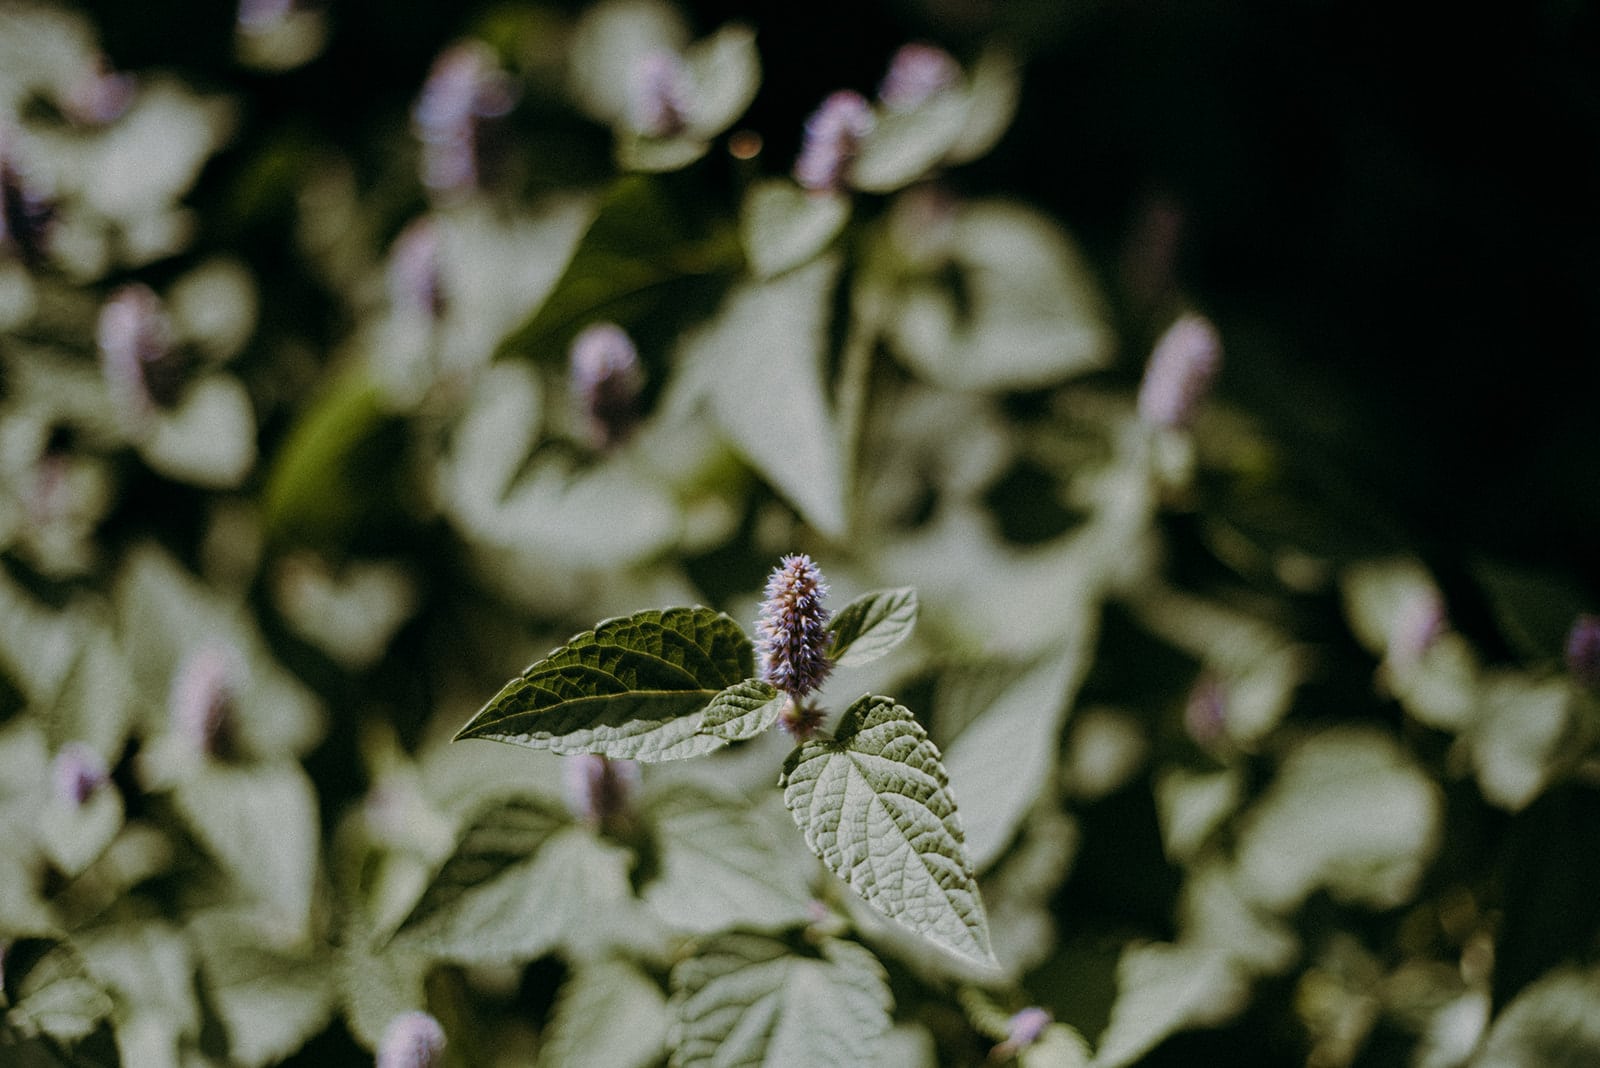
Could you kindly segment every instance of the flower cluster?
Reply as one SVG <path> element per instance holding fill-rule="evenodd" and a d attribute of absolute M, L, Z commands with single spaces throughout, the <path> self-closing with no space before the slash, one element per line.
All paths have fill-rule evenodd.
<path fill-rule="evenodd" d="M 790 695 L 797 715 L 801 715 L 800 699 L 820 685 L 830 673 L 832 664 L 828 654 L 830 639 L 827 629 L 829 613 L 822 602 L 829 590 L 820 571 L 806 554 L 785 556 L 769 578 L 756 627 L 764 680 Z"/>
<path fill-rule="evenodd" d="M 845 186 L 849 166 L 856 155 L 861 141 L 872 129 L 875 122 L 870 105 L 860 94 L 848 89 L 831 93 L 807 120 L 801 151 L 795 163 L 794 176 L 801 187 L 818 192 L 836 192 Z"/>

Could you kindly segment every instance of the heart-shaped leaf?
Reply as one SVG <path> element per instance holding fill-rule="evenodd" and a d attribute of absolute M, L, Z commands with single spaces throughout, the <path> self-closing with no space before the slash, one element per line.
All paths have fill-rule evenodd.
<path fill-rule="evenodd" d="M 782 779 L 785 801 L 813 851 L 876 910 L 964 958 L 991 965 L 995 964 L 984 910 L 956 808 L 937 749 L 908 710 L 886 697 L 868 695 L 855 702 L 844 714 L 833 739 L 816 739 L 798 746 L 786 761 Z"/>
<path fill-rule="evenodd" d="M 828 629 L 834 634 L 834 643 L 829 655 L 836 665 L 850 667 L 867 663 L 885 655 L 908 638 L 917 620 L 919 607 L 916 589 L 908 587 L 870 592 L 857 598 L 832 617 Z"/>
<path fill-rule="evenodd" d="M 536 663 L 510 682 L 458 732 L 456 738 L 486 738 L 564 754 L 599 753 L 610 757 L 655 762 L 702 755 L 727 744 L 723 737 L 698 733 L 711 704 L 726 689 L 754 675 L 754 647 L 739 625 L 725 614 L 699 607 L 644 612 L 603 622 Z"/>

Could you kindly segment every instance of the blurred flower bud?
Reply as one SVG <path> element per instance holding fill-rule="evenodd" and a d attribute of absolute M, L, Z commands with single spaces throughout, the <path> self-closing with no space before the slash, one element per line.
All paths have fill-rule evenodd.
<path fill-rule="evenodd" d="M 109 781 L 109 774 L 104 762 L 97 752 L 81 742 L 67 742 L 58 753 L 52 767 L 55 796 L 64 806 L 75 809 L 80 807 L 99 789 Z"/>
<path fill-rule="evenodd" d="M 289 17 L 295 7 L 295 0 L 240 0 L 236 15 L 237 26 L 247 31 L 260 31 L 271 28 Z"/>
<path fill-rule="evenodd" d="M 796 716 L 804 716 L 798 700 L 820 685 L 831 671 L 832 664 L 827 653 L 832 640 L 826 629 L 830 614 L 822 603 L 829 589 L 821 573 L 806 554 L 787 555 L 770 576 L 756 626 L 763 679 L 789 694 Z"/>
<path fill-rule="evenodd" d="M 794 168 L 794 177 L 803 188 L 815 191 L 838 191 L 846 185 L 847 172 L 861 141 L 872 129 L 875 121 L 869 104 L 858 92 L 842 90 L 830 94 L 806 122 L 802 147 Z"/>
<path fill-rule="evenodd" d="M 88 70 L 72 82 L 60 101 L 62 110 L 72 122 L 85 126 L 102 126 L 113 122 L 126 111 L 133 98 L 136 88 L 136 81 L 132 75 L 115 71 L 106 56 L 100 54 L 95 57 Z"/>
<path fill-rule="evenodd" d="M 914 110 L 938 93 L 955 86 L 960 79 L 961 69 L 955 59 L 943 49 L 927 43 L 909 43 L 896 50 L 877 94 L 884 105 L 895 111 Z"/>
<path fill-rule="evenodd" d="M 995 1047 L 990 1059 L 1001 1060 L 1016 1056 L 1020 1052 L 1036 1043 L 1053 1021 L 1053 1016 L 1046 1010 L 1039 1007 L 1028 1007 L 1014 1014 L 1007 1023 L 1008 1033 L 1007 1038 Z"/>
<path fill-rule="evenodd" d="M 515 100 L 512 82 L 498 66 L 494 52 L 481 42 L 467 41 L 451 46 L 436 59 L 413 111 L 413 127 L 423 146 L 423 182 L 431 189 L 443 192 L 464 192 L 477 188 L 480 181 L 480 146 L 482 122 L 508 114 Z"/>
<path fill-rule="evenodd" d="M 412 1011 L 395 1016 L 386 1027 L 376 1056 L 376 1068 L 438 1068 L 442 1065 L 446 1041 L 442 1027 L 432 1015 L 421 1011 Z"/>
<path fill-rule="evenodd" d="M 575 816 L 594 827 L 614 830 L 626 827 L 632 820 L 632 801 L 641 781 L 639 765 L 631 760 L 613 759 L 597 754 L 579 754 L 566 757 L 565 772 L 569 808 Z"/>
<path fill-rule="evenodd" d="M 1227 691 L 1218 678 L 1209 672 L 1205 672 L 1196 681 L 1186 701 L 1184 712 L 1184 728 L 1190 739 L 1203 749 L 1214 750 L 1227 739 Z"/>
<path fill-rule="evenodd" d="M 114 389 L 135 408 L 142 411 L 152 407 L 170 408 L 176 405 L 182 383 L 182 365 L 175 348 L 172 327 L 160 299 L 146 285 L 135 283 L 117 289 L 102 307 L 98 321 L 97 336 L 103 372 Z"/>
<path fill-rule="evenodd" d="M 630 121 L 635 131 L 646 137 L 662 138 L 675 136 L 684 132 L 691 88 L 686 70 L 678 56 L 666 50 L 654 50 L 642 56 L 634 67 L 630 101 Z"/>
<path fill-rule="evenodd" d="M 627 333 L 614 323 L 598 323 L 584 329 L 573 341 L 569 355 L 572 394 L 587 423 L 591 440 L 597 448 L 610 447 L 627 438 L 639 419 L 638 400 L 643 384 L 643 374 L 635 346 Z"/>
<path fill-rule="evenodd" d="M 237 739 L 237 701 L 246 679 L 246 668 L 240 654 L 232 646 L 208 645 L 189 655 L 180 665 L 173 679 L 169 700 L 172 728 L 198 753 L 211 758 L 228 759 L 235 754 Z"/>
<path fill-rule="evenodd" d="M 1568 671 L 1583 685 L 1592 689 L 1600 689 L 1600 616 L 1584 613 L 1576 619 L 1568 634 L 1565 649 L 1565 658 Z"/>
<path fill-rule="evenodd" d="M 1391 661 L 1402 666 L 1415 664 L 1424 656 L 1447 628 L 1447 615 L 1443 600 L 1435 590 L 1428 589 L 1415 591 L 1401 602 L 1391 626 L 1387 654 Z"/>
<path fill-rule="evenodd" d="M 1153 425 L 1181 429 L 1189 425 L 1199 404 L 1209 391 L 1221 365 L 1221 341 L 1213 325 L 1202 315 L 1188 314 L 1179 318 L 1159 339 L 1150 357 L 1138 395 L 1137 405 L 1140 418 Z"/>
<path fill-rule="evenodd" d="M 826 717 L 825 711 L 816 702 L 799 700 L 791 697 L 786 703 L 778 721 L 780 728 L 798 742 L 803 742 L 814 736 L 821 727 Z"/>
<path fill-rule="evenodd" d="M 392 245 L 387 274 L 388 289 L 391 305 L 397 309 L 419 311 L 434 319 L 442 318 L 448 305 L 442 276 L 440 242 L 437 227 L 426 217 L 414 220 L 406 226 Z"/>
<path fill-rule="evenodd" d="M 50 230 L 55 214 L 55 205 L 35 187 L 22 164 L 18 160 L 9 136 L 0 130 L 0 248 L 10 247 L 28 267 L 39 267 L 44 261 Z"/>

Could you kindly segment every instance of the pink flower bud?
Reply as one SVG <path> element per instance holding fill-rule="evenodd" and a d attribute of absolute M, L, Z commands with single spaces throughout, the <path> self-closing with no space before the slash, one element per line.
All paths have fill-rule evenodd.
<path fill-rule="evenodd" d="M 657 138 L 671 137 L 682 133 L 686 126 L 690 87 L 687 72 L 678 56 L 666 50 L 656 50 L 642 56 L 633 70 L 630 118 L 634 130 L 643 136 Z"/>
<path fill-rule="evenodd" d="M 500 70 L 494 52 L 481 42 L 469 41 L 453 45 L 436 59 L 413 112 L 413 127 L 423 146 L 423 182 L 434 190 L 457 193 L 474 189 L 480 184 L 480 129 L 483 121 L 506 115 L 516 99 L 511 80 Z"/>
<path fill-rule="evenodd" d="M 955 86 L 961 77 L 961 67 L 945 49 L 926 43 L 910 43 L 901 47 L 892 58 L 887 72 L 879 88 L 879 98 L 885 106 L 896 111 L 914 110 L 938 93 Z"/>
<path fill-rule="evenodd" d="M 92 795 L 109 781 L 109 775 L 104 762 L 97 752 L 81 742 L 67 742 L 59 751 L 52 766 L 55 794 L 60 801 L 70 808 L 80 808 Z"/>
<path fill-rule="evenodd" d="M 26 168 L 18 158 L 7 132 L 0 128 L 0 249 L 10 247 L 28 267 L 38 267 L 44 262 L 50 230 L 55 217 L 55 204 L 35 187 Z"/>
<path fill-rule="evenodd" d="M 592 443 L 599 449 L 618 444 L 630 434 L 639 418 L 638 400 L 643 384 L 643 375 L 636 348 L 627 333 L 615 324 L 599 323 L 586 328 L 573 341 L 569 355 L 572 393 L 586 419 Z"/>
<path fill-rule="evenodd" d="M 1199 404 L 1209 392 L 1221 365 L 1221 341 L 1213 325 L 1204 316 L 1189 314 L 1179 318 L 1159 339 L 1149 360 L 1138 395 L 1137 406 L 1140 417 L 1147 423 L 1168 428 L 1182 428 L 1189 425 Z"/>
<path fill-rule="evenodd" d="M 170 715 L 174 730 L 191 745 L 195 751 L 207 757 L 226 759 L 233 755 L 237 740 L 237 700 L 247 678 L 247 670 L 238 651 L 227 645 L 208 645 L 189 655 L 181 664 L 174 677 L 170 695 Z"/>
<path fill-rule="evenodd" d="M 443 316 L 447 305 L 442 276 L 440 242 L 437 228 L 428 218 L 418 218 L 409 223 L 397 238 L 391 248 L 387 279 L 391 304 L 397 308 L 419 310 L 435 320 Z"/>
<path fill-rule="evenodd" d="M 1569 632 L 1565 647 L 1566 666 L 1575 679 L 1583 685 L 1592 689 L 1600 689 L 1600 616 L 1584 613 L 1576 619 Z"/>
<path fill-rule="evenodd" d="M 395 1016 L 386 1027 L 376 1058 L 376 1068 L 438 1068 L 442 1065 L 446 1041 L 443 1029 L 435 1018 L 426 1012 L 412 1011 Z"/>
<path fill-rule="evenodd" d="M 144 411 L 154 407 L 169 408 L 176 404 L 182 382 L 181 362 L 175 352 L 173 331 L 162 302 L 150 288 L 134 282 L 117 289 L 102 307 L 97 325 L 97 338 L 103 373 L 114 390 L 135 410 Z"/>
<path fill-rule="evenodd" d="M 838 191 L 847 184 L 847 173 L 862 140 L 873 128 L 875 121 L 869 104 L 859 93 L 843 90 L 831 94 L 807 120 L 802 148 L 794 167 L 795 178 L 802 187 L 815 191 Z"/>

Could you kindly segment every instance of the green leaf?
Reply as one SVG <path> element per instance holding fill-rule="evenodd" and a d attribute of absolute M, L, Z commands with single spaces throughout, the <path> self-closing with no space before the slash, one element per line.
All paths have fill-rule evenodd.
<path fill-rule="evenodd" d="M 1585 1068 L 1600 1062 L 1600 972 L 1564 968 L 1547 975 L 1523 990 L 1502 1012 L 1495 1021 L 1478 1056 L 1469 1063 L 1474 1068 Z"/>
<path fill-rule="evenodd" d="M 1117 967 L 1118 994 L 1094 1062 L 1097 1068 L 1113 1068 L 1134 1063 L 1174 1032 L 1217 1025 L 1231 1018 L 1245 1007 L 1249 992 L 1248 982 L 1223 950 L 1168 944 L 1133 945 L 1124 950 Z"/>
<path fill-rule="evenodd" d="M 718 738 L 728 742 L 749 740 L 758 736 L 770 728 L 781 714 L 788 700 L 786 695 L 770 684 L 756 679 L 747 679 L 724 690 L 713 698 L 701 721 L 698 733 Z"/>
<path fill-rule="evenodd" d="M 190 929 L 195 951 L 200 957 L 203 986 L 223 1025 L 229 1041 L 228 1063 L 253 1068 L 283 1060 L 325 1027 L 335 1011 L 334 963 L 315 949 L 300 952 L 276 948 L 257 926 L 231 913 L 215 912 L 197 916 Z"/>
<path fill-rule="evenodd" d="M 125 1064 L 148 1063 L 179 1063 L 179 1047 L 184 1038 L 198 1038 L 201 1032 L 201 1012 L 195 984 L 196 964 L 188 943 L 180 931 L 159 920 L 103 927 L 76 936 L 90 974 L 111 992 L 116 1002 L 116 1031 Z"/>
<path fill-rule="evenodd" d="M 513 679 L 457 733 L 456 739 L 485 738 L 566 754 L 590 752 L 651 763 L 702 755 L 727 744 L 723 738 L 697 733 L 712 701 L 725 689 L 754 675 L 754 647 L 739 625 L 728 616 L 704 607 L 647 611 L 607 621 L 579 635 Z"/>
<path fill-rule="evenodd" d="M 580 828 L 570 826 L 555 831 L 533 855 L 494 870 L 493 846 L 484 845 L 482 867 L 488 873 L 482 883 L 464 885 L 467 861 L 459 862 L 439 879 L 447 881 L 447 909 L 429 886 L 412 917 L 402 925 L 395 944 L 448 960 L 467 963 L 527 962 L 563 945 L 585 954 L 624 941 L 638 930 L 639 913 L 635 910 L 629 877 L 633 854 Z M 507 841 L 506 857 L 520 851 L 519 835 L 538 835 L 536 827 L 515 830 Z"/>
<path fill-rule="evenodd" d="M 835 193 L 806 191 L 789 180 L 776 178 L 755 182 L 747 192 L 741 209 L 740 234 L 746 259 L 757 278 L 769 278 L 804 264 L 819 255 L 843 229 L 850 216 L 851 202 L 847 196 Z"/>
<path fill-rule="evenodd" d="M 1554 678 L 1539 680 L 1514 672 L 1496 672 L 1486 677 L 1481 692 L 1479 713 L 1469 729 L 1472 759 L 1483 794 L 1493 805 L 1519 812 L 1543 792 L 1566 763 L 1586 747 L 1572 744 L 1579 741 L 1573 694 L 1566 679 Z"/>
<path fill-rule="evenodd" d="M 812 850 L 874 909 L 958 955 L 985 964 L 994 963 L 985 913 L 944 768 L 937 749 L 910 712 L 889 698 L 868 695 L 855 702 L 844 714 L 833 739 L 815 739 L 798 746 L 785 762 L 782 779 L 785 801 Z"/>
<path fill-rule="evenodd" d="M 97 790 L 79 806 L 53 797 L 42 806 L 37 816 L 38 837 L 41 848 L 64 875 L 76 878 L 103 852 L 124 825 L 124 810 L 121 792 L 114 788 L 103 788 Z"/>
<path fill-rule="evenodd" d="M 876 1063 L 876 1047 L 890 1027 L 893 1001 L 881 966 L 871 953 L 854 943 L 831 939 L 821 940 L 818 957 L 797 956 L 780 942 L 748 934 L 727 934 L 702 945 L 698 954 L 679 963 L 672 972 L 672 1065 L 677 1068 L 705 1065 L 795 1066 L 799 1068 L 851 1067 Z"/>
<path fill-rule="evenodd" d="M 213 374 L 194 384 L 174 411 L 158 415 L 140 447 L 145 460 L 155 470 L 175 480 L 212 490 L 238 487 L 256 461 L 256 430 L 251 397 L 239 380 L 225 374 Z"/>
<path fill-rule="evenodd" d="M 648 1068 L 659 1063 L 664 1054 L 669 1023 L 667 1000 L 660 988 L 635 965 L 620 960 L 608 959 L 582 964 L 562 986 L 544 1034 L 538 1064 L 542 1068 Z"/>
<path fill-rule="evenodd" d="M 379 945 L 371 933 L 358 924 L 351 924 L 339 947 L 336 965 L 341 1009 L 352 1034 L 371 1050 L 378 1046 L 389 1023 L 402 1013 L 424 1009 L 426 1005 L 424 982 L 429 963 L 426 957 L 397 944 Z"/>
<path fill-rule="evenodd" d="M 697 934 L 737 928 L 773 930 L 805 923 L 810 895 L 806 870 L 789 862 L 788 856 L 761 815 L 742 799 L 719 796 L 696 786 L 682 785 L 651 798 L 647 807 L 659 854 L 659 874 L 643 888 L 642 899 L 668 926 Z M 805 866 L 816 870 L 808 857 Z"/>
<path fill-rule="evenodd" d="M 244 892 L 270 909 L 276 921 L 291 930 L 305 932 L 308 928 L 317 870 L 320 829 L 315 788 L 298 763 L 282 761 L 269 764 L 238 766 L 209 763 L 177 783 L 172 797 L 179 813 L 203 845 Z"/>
<path fill-rule="evenodd" d="M 879 109 L 873 129 L 863 140 L 849 173 L 850 185 L 867 192 L 889 192 L 909 185 L 938 165 L 956 144 L 967 124 L 969 101 L 962 91 L 946 90 L 938 93 L 913 110 L 900 112 Z"/>
<path fill-rule="evenodd" d="M 908 587 L 870 592 L 855 599 L 831 618 L 827 627 L 835 637 L 829 656 L 837 666 L 851 667 L 871 662 L 885 655 L 908 638 L 916 624 L 919 608 L 916 589 Z"/>
<path fill-rule="evenodd" d="M 78 955 L 69 945 L 45 941 L 25 940 L 9 945 L 5 955 L 4 989 L 11 1008 L 4 1015 L 4 1023 L 24 1036 L 47 1035 L 60 1041 L 74 1041 L 87 1035 L 114 1010 L 112 1000 L 88 975 Z"/>
<path fill-rule="evenodd" d="M 731 445 L 814 527 L 831 536 L 843 535 L 846 525 L 846 473 L 836 421 L 824 383 L 832 303 L 839 272 L 838 258 L 830 255 L 769 281 L 742 283 L 732 289 L 715 319 L 682 335 L 678 348 L 680 370 L 668 407 L 689 416 L 703 403 Z"/>

